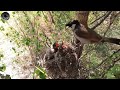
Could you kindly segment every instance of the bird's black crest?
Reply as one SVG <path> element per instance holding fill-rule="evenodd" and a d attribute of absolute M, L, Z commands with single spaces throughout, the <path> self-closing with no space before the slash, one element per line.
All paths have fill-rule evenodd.
<path fill-rule="evenodd" d="M 70 27 L 74 24 L 79 25 L 80 24 L 78 20 L 73 20 L 73 21 L 66 24 L 66 26 L 69 26 Z"/>

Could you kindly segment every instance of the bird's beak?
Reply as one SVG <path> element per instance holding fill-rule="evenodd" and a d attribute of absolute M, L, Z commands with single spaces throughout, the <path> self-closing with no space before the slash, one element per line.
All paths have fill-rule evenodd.
<path fill-rule="evenodd" d="M 69 30 L 69 26 L 65 26 L 66 31 L 68 28 Z"/>
<path fill-rule="evenodd" d="M 65 25 L 65 28 L 66 30 L 70 28 L 70 27 L 69 23 Z"/>

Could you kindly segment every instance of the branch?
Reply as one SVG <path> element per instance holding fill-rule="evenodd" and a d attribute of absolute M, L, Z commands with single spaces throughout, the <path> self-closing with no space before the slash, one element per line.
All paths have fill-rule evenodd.
<path fill-rule="evenodd" d="M 113 11 L 109 11 L 104 17 L 101 21 L 91 28 L 93 30 L 101 24 L 111 13 Z"/>
<path fill-rule="evenodd" d="M 105 36 L 108 31 L 110 27 L 113 23 L 115 19 L 120 13 L 120 11 L 118 14 L 117 12 L 114 16 L 114 12 L 113 15 L 112 13 L 110 19 L 110 23 L 107 28 L 107 29 L 104 34 L 103 37 L 105 37 Z"/>
<path fill-rule="evenodd" d="M 106 14 L 105 12 L 105 14 L 101 16 L 89 24 L 92 24 L 104 17 Z"/>
<path fill-rule="evenodd" d="M 101 74 L 101 78 L 104 78 L 106 73 L 113 67 L 114 67 L 115 63 L 119 61 L 120 59 L 119 57 L 118 59 L 113 61 L 113 63 L 109 66 L 105 72 Z"/>
<path fill-rule="evenodd" d="M 103 36 L 104 38 L 110 28 L 111 24 L 112 26 L 113 20 L 112 23 L 109 24 L 106 31 L 105 32 Z"/>
<path fill-rule="evenodd" d="M 51 18 L 50 22 L 54 24 L 55 26 L 55 21 L 52 14 L 53 12 L 52 11 L 48 11 L 49 15 L 50 20 Z"/>
<path fill-rule="evenodd" d="M 42 27 L 41 26 L 42 30 L 41 28 L 42 32 L 45 38 L 46 38 L 46 44 L 50 47 L 49 43 L 47 41 L 48 39 L 51 45 L 52 44 L 51 40 L 50 40 L 48 36 L 47 38 L 47 36 L 43 30 L 42 29 L 45 29 Z"/>
<path fill-rule="evenodd" d="M 119 49 L 110 56 L 104 60 L 102 62 L 92 69 L 93 70 L 95 70 L 101 66 L 108 58 L 112 58 L 116 53 L 120 52 L 120 49 Z"/>
<path fill-rule="evenodd" d="M 76 19 L 80 22 L 87 28 L 88 28 L 88 24 L 87 24 L 89 13 L 89 11 L 76 11 Z"/>
<path fill-rule="evenodd" d="M 95 49 L 94 47 L 92 48 L 85 53 L 81 58 L 83 58 L 89 53 Z M 95 48 L 98 44 L 99 45 L 100 40 L 95 46 Z"/>
<path fill-rule="evenodd" d="M 46 23 L 48 28 L 49 27 L 51 29 L 51 26 L 52 24 L 55 25 L 55 21 L 52 14 L 52 12 L 49 11 L 46 11 L 46 13 L 44 11 L 42 11 L 43 16 L 44 16 L 45 20 L 44 20 Z M 47 14 L 46 13 L 47 13 Z"/>
<path fill-rule="evenodd" d="M 34 28 L 35 30 L 34 26 L 30 20 L 28 16 L 25 12 L 24 10 L 23 12 L 26 17 L 27 17 L 30 24 L 33 30 Z"/>

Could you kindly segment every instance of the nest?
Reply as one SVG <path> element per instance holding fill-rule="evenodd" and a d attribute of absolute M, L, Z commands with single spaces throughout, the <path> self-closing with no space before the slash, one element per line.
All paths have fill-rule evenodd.
<path fill-rule="evenodd" d="M 77 59 L 77 56 L 75 50 L 72 48 L 71 47 L 63 48 L 61 44 L 56 52 L 51 52 L 50 50 L 48 51 L 47 52 L 45 56 L 45 66 L 48 77 L 52 79 L 75 79 L 79 78 L 79 59 Z"/>

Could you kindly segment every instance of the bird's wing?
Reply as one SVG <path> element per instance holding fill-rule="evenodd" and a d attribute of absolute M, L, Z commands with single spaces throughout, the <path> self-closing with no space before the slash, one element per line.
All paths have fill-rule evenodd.
<path fill-rule="evenodd" d="M 102 39 L 102 37 L 95 33 L 90 32 L 81 30 L 76 30 L 75 34 L 80 37 L 88 40 L 92 42 L 97 42 Z"/>

